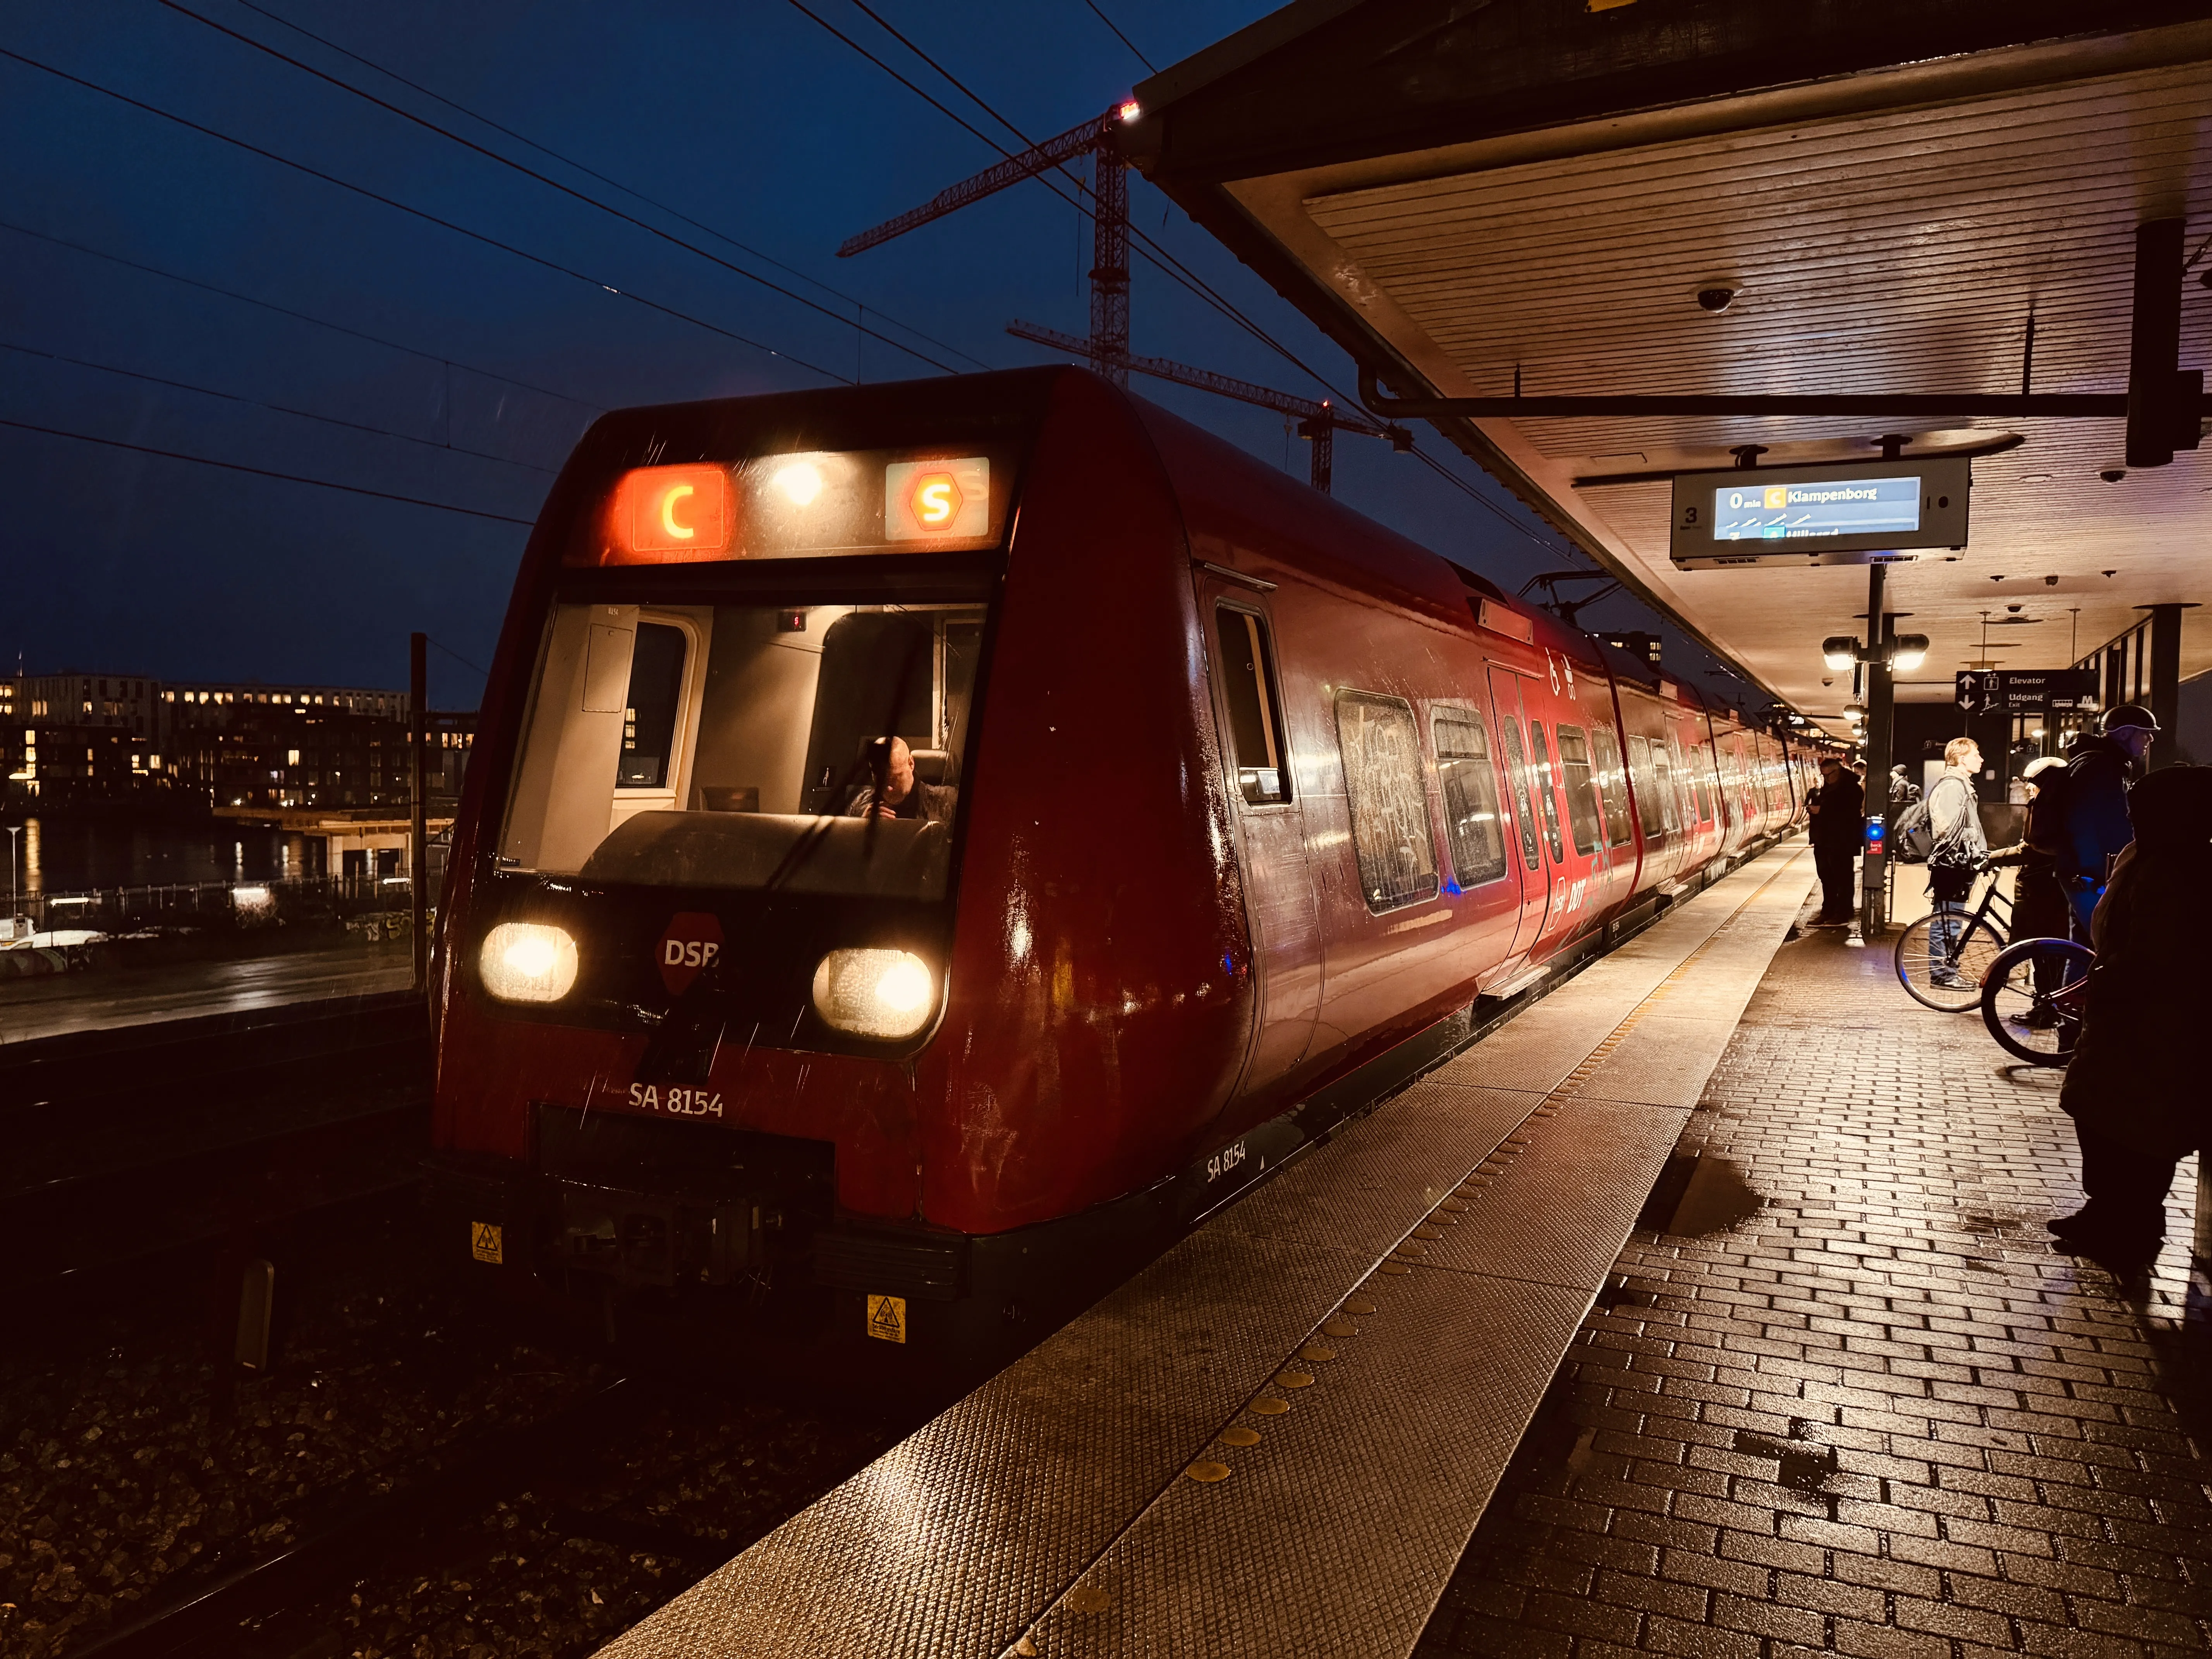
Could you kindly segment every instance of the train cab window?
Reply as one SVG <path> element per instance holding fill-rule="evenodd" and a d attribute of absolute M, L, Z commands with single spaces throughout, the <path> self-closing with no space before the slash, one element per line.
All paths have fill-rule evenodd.
<path fill-rule="evenodd" d="M 1261 617 L 1243 609 L 1221 605 L 1217 610 L 1217 629 L 1219 646 L 1217 665 L 1230 720 L 1231 760 L 1240 793 L 1249 805 L 1274 805 L 1291 800 L 1291 781 L 1267 628 Z"/>
<path fill-rule="evenodd" d="M 1608 845 L 1617 848 L 1629 844 L 1632 839 L 1628 805 L 1628 791 L 1618 738 L 1609 727 L 1594 726 L 1591 733 L 1595 763 Z"/>
<path fill-rule="evenodd" d="M 641 621 L 637 629 L 631 658 L 622 746 L 617 763 L 617 790 L 641 789 L 659 792 L 667 787 L 682 701 L 686 641 L 683 629 L 671 624 Z"/>
<path fill-rule="evenodd" d="M 1378 913 L 1436 896 L 1439 884 L 1417 724 L 1411 706 L 1401 699 L 1346 690 L 1336 694 L 1335 710 L 1354 847 L 1364 895 L 1370 911 Z"/>
<path fill-rule="evenodd" d="M 1453 866 L 1460 887 L 1469 888 L 1498 879 L 1507 872 L 1507 860 L 1495 781 L 1486 732 L 1480 715 L 1470 710 L 1453 709 L 1437 713 L 1432 726 Z"/>
<path fill-rule="evenodd" d="M 1507 771 L 1513 798 L 1521 847 L 1526 869 L 1532 872 L 1540 869 L 1540 854 L 1528 769 L 1518 724 L 1511 716 L 1501 716 L 1500 723 L 1508 761 Z"/>
<path fill-rule="evenodd" d="M 945 895 L 961 791 L 959 770 L 978 667 L 984 611 L 980 604 L 641 606 L 599 603 L 556 605 L 548 629 L 499 848 L 504 867 L 617 884 L 744 888 L 920 898 Z"/>
<path fill-rule="evenodd" d="M 1587 735 L 1578 728 L 1561 725 L 1556 732 L 1560 770 L 1568 806 L 1569 827 L 1577 852 L 1586 857 L 1598 851 L 1601 837 L 1599 805 L 1592 779 L 1592 763 Z"/>
<path fill-rule="evenodd" d="M 1553 767 L 1541 723 L 1533 720 L 1528 721 L 1534 787 L 1542 814 L 1546 841 L 1554 863 L 1563 862 L 1565 853 L 1553 784 Z"/>

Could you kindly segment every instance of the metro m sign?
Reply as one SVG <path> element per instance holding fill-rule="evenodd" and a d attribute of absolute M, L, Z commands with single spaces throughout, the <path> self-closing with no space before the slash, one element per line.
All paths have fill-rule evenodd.
<path fill-rule="evenodd" d="M 709 913 L 679 913 L 673 917 L 656 946 L 656 963 L 664 984 L 672 998 L 682 995 L 706 968 L 714 963 L 720 956 L 725 937 L 718 917 Z"/>

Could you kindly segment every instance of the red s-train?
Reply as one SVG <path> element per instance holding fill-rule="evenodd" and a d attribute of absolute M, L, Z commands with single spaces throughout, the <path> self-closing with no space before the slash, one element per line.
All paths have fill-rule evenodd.
<path fill-rule="evenodd" d="M 669 1311 L 688 1325 L 971 1349 L 1073 1302 L 1468 1032 L 1478 996 L 1504 997 L 1615 937 L 1798 819 L 1805 760 L 1675 684 L 1179 420 L 1078 370 L 1048 369 L 618 412 L 597 422 L 559 478 L 530 544 L 499 647 L 453 847 L 441 937 L 435 1165 L 453 1253 L 508 1290 Z"/>

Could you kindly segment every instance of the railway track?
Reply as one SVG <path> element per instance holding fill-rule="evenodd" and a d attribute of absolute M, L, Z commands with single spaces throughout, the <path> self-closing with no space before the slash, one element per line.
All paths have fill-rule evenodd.
<path fill-rule="evenodd" d="M 20 1291 L 125 1285 L 148 1259 L 212 1243 L 247 1246 L 259 1231 L 331 1207 L 396 1193 L 415 1183 L 428 1123 L 432 1050 L 419 999 L 399 993 L 46 1039 L 0 1049 L 0 1129 L 10 1152 L 0 1180 L 0 1208 L 15 1246 L 0 1257 L 0 1287 Z"/>
<path fill-rule="evenodd" d="M 337 1495 L 287 1546 L 191 1586 L 135 1621 L 71 1652 L 70 1659 L 193 1659 L 297 1653 L 315 1644 L 325 1628 L 328 1607 L 352 1582 L 434 1547 L 442 1534 L 473 1517 L 487 1504 L 569 1467 L 599 1444 L 637 1391 L 629 1379 L 616 1379 L 534 1425 L 488 1434 L 448 1452 L 387 1493 Z"/>

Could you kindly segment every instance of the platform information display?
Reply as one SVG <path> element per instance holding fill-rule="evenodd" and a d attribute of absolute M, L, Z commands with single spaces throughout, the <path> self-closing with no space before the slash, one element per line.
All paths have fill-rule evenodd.
<path fill-rule="evenodd" d="M 1874 532 L 1898 535 L 1918 531 L 1920 520 L 1921 479 L 1916 476 L 1760 485 L 1755 482 L 1720 487 L 1713 491 L 1713 538 L 1723 541 L 1803 539 Z"/>
<path fill-rule="evenodd" d="M 1860 563 L 1920 556 L 1917 550 L 1939 549 L 1954 557 L 1966 544 L 1970 461 L 1966 457 L 1937 457 L 1917 461 L 1910 458 L 1790 468 L 1761 466 L 1674 476 L 1669 552 L 1674 564 L 1686 568 L 1745 564 Z"/>

